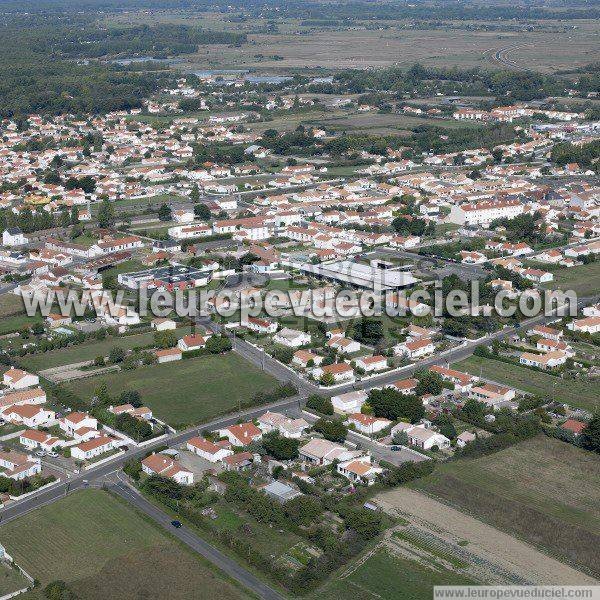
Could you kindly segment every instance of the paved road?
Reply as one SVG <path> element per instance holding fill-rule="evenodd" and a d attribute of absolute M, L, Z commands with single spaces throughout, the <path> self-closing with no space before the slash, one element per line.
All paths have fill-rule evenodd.
<path fill-rule="evenodd" d="M 178 446 L 184 443 L 189 439 L 200 434 L 205 429 L 219 429 L 235 424 L 241 419 L 251 420 L 259 416 L 268 410 L 278 410 L 285 411 L 298 410 L 301 405 L 302 399 L 298 396 L 270 404 L 241 411 L 161 438 L 142 448 L 134 448 L 108 462 L 83 472 L 67 480 L 49 488 L 36 492 L 26 498 L 14 502 L 0 510 L 0 524 L 18 517 L 38 507 L 51 502 L 63 496 L 70 491 L 83 487 L 88 483 L 105 478 L 109 475 L 118 472 L 127 461 L 134 459 L 138 460 L 154 449 L 165 445 Z"/>
<path fill-rule="evenodd" d="M 234 560 L 223 553 L 200 537 L 189 528 L 184 525 L 178 529 L 171 525 L 172 518 L 147 500 L 134 488 L 120 480 L 108 486 L 109 489 L 147 515 L 181 541 L 220 569 L 229 576 L 265 600 L 283 600 L 283 596 L 242 567 Z"/>

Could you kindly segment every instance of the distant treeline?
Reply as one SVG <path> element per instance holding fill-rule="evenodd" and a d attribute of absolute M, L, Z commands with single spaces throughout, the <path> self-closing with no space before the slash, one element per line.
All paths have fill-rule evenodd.
<path fill-rule="evenodd" d="M 96 62 L 85 64 L 88 59 L 118 55 L 145 55 L 154 57 L 194 52 L 199 44 L 237 44 L 245 41 L 245 34 L 207 31 L 183 25 L 166 25 L 128 27 L 107 29 L 100 28 L 90 16 L 78 14 L 62 18 L 47 15 L 33 14 L 29 15 L 0 17 L 2 40 L 0 47 L 0 118 L 21 116 L 33 113 L 59 114 L 64 113 L 99 113 L 141 107 L 143 99 L 158 89 L 172 75 L 165 70 L 157 69 L 155 64 L 147 64 L 143 70 L 138 63 L 129 67 L 104 65 Z"/>
<path fill-rule="evenodd" d="M 144 54 L 152 57 L 183 54 L 196 52 L 198 44 L 240 44 L 246 41 L 246 34 L 222 31 L 205 31 L 199 28 L 185 25 L 165 24 L 152 26 L 144 25 L 132 27 L 105 30 L 97 29 L 82 34 L 74 31 L 71 37 L 64 40 L 59 49 L 65 56 L 80 57 L 96 57 L 120 54 L 136 55 Z"/>
<path fill-rule="evenodd" d="M 420 86 L 432 81 L 439 82 L 451 82 L 455 88 L 460 83 L 459 91 L 461 95 L 481 95 L 508 96 L 513 100 L 529 100 L 562 94 L 567 83 L 562 79 L 533 72 L 526 72 L 487 70 L 478 68 L 466 69 L 455 67 L 427 67 L 417 64 L 407 69 L 395 67 L 373 70 L 348 70 L 335 75 L 335 82 L 344 86 L 346 90 L 355 93 L 388 90 L 399 92 L 409 92 Z"/>
<path fill-rule="evenodd" d="M 306 20 L 368 20 L 372 19 L 389 20 L 407 19 L 430 20 L 433 14 L 439 19 L 458 20 L 509 20 L 529 21 L 538 20 L 596 19 L 600 17 L 600 11 L 597 6 L 589 6 L 575 0 L 550 6 L 530 5 L 524 2 L 511 4 L 500 2 L 494 4 L 474 1 L 453 3 L 439 0 L 419 2 L 373 2 L 357 0 L 343 3 L 336 3 L 300 0 L 289 0 L 284 3 L 279 0 L 129 0 L 125 3 L 121 0 L 37 0 L 34 5 L 26 0 L 3 0 L 2 10 L 16 12 L 22 11 L 51 12 L 91 12 L 104 11 L 117 12 L 139 10 L 181 10 L 230 12 L 236 10 L 255 16 L 291 17 Z"/>

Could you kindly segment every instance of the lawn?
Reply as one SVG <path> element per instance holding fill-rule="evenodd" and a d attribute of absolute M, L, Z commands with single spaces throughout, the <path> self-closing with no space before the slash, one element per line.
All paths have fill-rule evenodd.
<path fill-rule="evenodd" d="M 597 294 L 600 287 L 600 261 L 575 267 L 553 270 L 554 276 L 554 281 L 544 284 L 543 288 L 552 289 L 572 290 L 580 296 L 584 297 Z"/>
<path fill-rule="evenodd" d="M 84 232 L 79 236 L 72 240 L 72 242 L 78 244 L 90 247 L 98 242 L 98 237 L 88 232 Z"/>
<path fill-rule="evenodd" d="M 153 331 L 140 334 L 118 337 L 110 337 L 101 341 L 91 340 L 79 345 L 23 357 L 18 361 L 26 368 L 36 371 L 91 360 L 101 355 L 107 357 L 112 347 L 120 347 L 124 349 L 146 346 L 153 343 L 154 335 Z M 176 330 L 177 336 L 182 337 L 190 332 L 190 327 L 183 327 Z"/>
<path fill-rule="evenodd" d="M 24 312 L 24 306 L 23 301 L 21 297 L 9 292 L 4 294 L 0 295 L 0 317 L 4 318 L 4 317 Z"/>
<path fill-rule="evenodd" d="M 8 523 L 0 527 L 0 541 L 20 565 L 44 586 L 58 579 L 66 581 L 78 597 L 92 600 L 117 597 L 121 600 L 132 600 L 140 598 L 166 598 L 175 599 L 220 597 L 233 600 L 249 598 L 244 592 L 215 571 L 201 558 L 182 546 L 158 526 L 119 499 L 99 490 L 88 489 L 71 495 Z M 27 597 L 42 597 L 41 591 Z"/>
<path fill-rule="evenodd" d="M 122 262 L 109 268 L 102 272 L 103 282 L 106 281 L 106 277 L 112 276 L 116 277 L 120 274 L 134 272 L 142 270 L 146 267 L 139 261 L 135 259 L 131 259 Z"/>
<path fill-rule="evenodd" d="M 27 587 L 30 585 L 28 580 L 15 569 L 10 567 L 4 563 L 0 563 L 0 598 Z"/>
<path fill-rule="evenodd" d="M 600 484 L 600 457 L 569 444 L 544 436 L 540 436 L 488 456 L 476 459 L 455 461 L 440 465 L 432 475 L 413 483 L 412 486 L 516 536 L 542 548 L 559 558 L 588 569 L 597 576 L 600 572 L 597 556 L 597 549 L 600 542 L 600 514 L 598 510 L 598 491 Z"/>
<path fill-rule="evenodd" d="M 27 316 L 24 312 L 19 314 L 14 314 L 10 316 L 2 316 L 0 320 L 0 335 L 14 332 L 26 327 L 30 327 L 37 323 L 43 322 L 43 317 L 38 313 L 32 317 Z"/>
<path fill-rule="evenodd" d="M 375 598 L 382 600 L 431 600 L 434 585 L 467 585 L 475 583 L 461 575 L 446 569 L 437 564 L 435 571 L 416 561 L 393 555 L 380 548 L 355 569 L 347 571 L 340 577 L 333 580 L 311 597 L 323 600 L 337 600 L 350 597 L 354 600 L 371 600 Z"/>
<path fill-rule="evenodd" d="M 105 382 L 111 394 L 116 395 L 127 389 L 140 391 L 143 403 L 151 408 L 157 417 L 176 427 L 199 423 L 221 414 L 236 410 L 240 402 L 242 406 L 250 404 L 253 395 L 259 391 L 270 391 L 278 385 L 275 379 L 259 370 L 235 353 L 231 352 L 225 355 L 212 355 L 162 364 L 70 382 L 68 386 L 82 398 L 91 398 L 100 383 Z"/>
<path fill-rule="evenodd" d="M 589 380 L 590 381 L 564 379 L 520 366 L 477 356 L 473 356 L 454 364 L 453 368 L 508 385 L 532 394 L 541 395 L 567 403 L 572 406 L 594 411 L 597 406 L 600 395 L 600 382 Z"/>
<path fill-rule="evenodd" d="M 253 550 L 265 556 L 279 557 L 303 539 L 291 532 L 284 530 L 283 531 L 270 527 L 264 523 L 260 523 L 250 516 L 239 511 L 224 500 L 212 506 L 218 517 L 211 522 L 219 529 L 238 533 L 242 527 L 245 534 L 252 538 Z"/>

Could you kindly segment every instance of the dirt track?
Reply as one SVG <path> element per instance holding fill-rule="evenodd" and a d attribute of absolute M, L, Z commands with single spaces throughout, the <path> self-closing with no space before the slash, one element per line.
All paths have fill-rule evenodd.
<path fill-rule="evenodd" d="M 456 541 L 467 540 L 469 552 L 476 554 L 534 584 L 543 585 L 577 585 L 598 584 L 597 580 L 544 554 L 531 546 L 494 528 L 422 494 L 405 488 L 399 488 L 380 494 L 376 499 L 377 503 L 387 512 L 394 515 L 402 515 L 419 525 Z"/>

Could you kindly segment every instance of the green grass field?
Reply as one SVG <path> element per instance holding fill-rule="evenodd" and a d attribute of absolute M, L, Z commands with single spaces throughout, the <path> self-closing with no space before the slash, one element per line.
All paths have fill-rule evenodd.
<path fill-rule="evenodd" d="M 12 293 L 6 293 L 1 295 L 0 296 L 0 317 L 4 318 L 4 317 L 24 312 L 24 306 L 22 298 Z"/>
<path fill-rule="evenodd" d="M 238 402 L 248 403 L 256 392 L 272 390 L 277 384 L 276 380 L 269 375 L 260 371 L 235 353 L 229 353 L 225 355 L 214 355 L 140 368 L 134 371 L 127 371 L 70 382 L 67 386 L 84 399 L 91 398 L 100 383 L 105 382 L 111 395 L 116 395 L 127 389 L 139 391 L 145 404 L 151 408 L 157 417 L 176 427 L 202 422 L 220 414 L 234 410 L 238 407 Z"/>
<path fill-rule="evenodd" d="M 24 357 L 18 360 L 24 367 L 36 371 L 91 360 L 100 355 L 107 356 L 113 347 L 120 347 L 124 349 L 145 346 L 153 343 L 153 331 L 135 335 L 109 338 L 99 341 L 93 340 L 82 344 L 48 352 Z M 183 327 L 175 330 L 179 338 L 189 333 L 190 327 Z"/>
<path fill-rule="evenodd" d="M 185 599 L 190 598 L 208 599 L 216 596 L 232 600 L 249 598 L 247 594 L 170 536 L 158 526 L 120 500 L 103 491 L 88 489 L 68 496 L 0 527 L 0 541 L 20 565 L 44 586 L 58 579 L 65 580 L 79 597 L 88 600 L 101 600 L 107 598 L 126 600 L 153 598 Z M 26 597 L 43 598 L 39 589 Z"/>
<path fill-rule="evenodd" d="M 36 323 L 43 322 L 43 318 L 39 314 L 33 317 L 29 317 L 24 313 L 19 314 L 14 314 L 10 316 L 1 317 L 0 322 L 0 335 L 3 335 L 21 330 L 23 328 L 30 327 Z"/>
<path fill-rule="evenodd" d="M 600 398 L 600 383 L 595 381 L 573 380 L 566 380 L 524 367 L 477 356 L 473 356 L 452 365 L 456 369 L 512 386 L 523 391 L 552 398 L 569 404 L 576 407 L 592 410 L 596 409 Z"/>
<path fill-rule="evenodd" d="M 428 568 L 419 562 L 393 555 L 382 549 L 377 551 L 355 569 L 333 580 L 311 597 L 323 600 L 338 600 L 351 597 L 355 600 L 371 600 L 375 598 L 382 600 L 431 600 L 434 585 L 467 585 L 475 583 L 461 575 L 446 569 L 436 564 L 436 570 Z"/>
<path fill-rule="evenodd" d="M 429 494 L 495 526 L 544 549 L 552 554 L 588 569 L 598 575 L 600 568 L 597 559 L 597 549 L 600 542 L 600 517 L 597 491 L 600 484 L 600 456 L 546 436 L 539 436 L 488 456 L 476 459 L 455 461 L 440 465 L 432 475 L 412 483 L 413 487 Z"/>
<path fill-rule="evenodd" d="M 302 538 L 284 529 L 282 534 L 278 529 L 270 528 L 267 524 L 259 522 L 249 515 L 241 512 L 225 501 L 222 501 L 212 506 L 218 517 L 211 523 L 221 530 L 227 530 L 233 532 L 239 531 L 242 526 L 250 527 L 253 549 L 264 556 L 280 556 L 302 540 Z"/>
<path fill-rule="evenodd" d="M 580 296 L 584 297 L 597 294 L 600 287 L 600 261 L 586 265 L 568 268 L 564 268 L 553 271 L 555 280 L 542 286 L 548 289 L 574 290 Z"/>
<path fill-rule="evenodd" d="M 28 580 L 19 572 L 14 568 L 12 568 L 2 562 L 0 565 L 0 596 L 4 598 L 4 596 L 25 588 L 30 585 Z"/>

